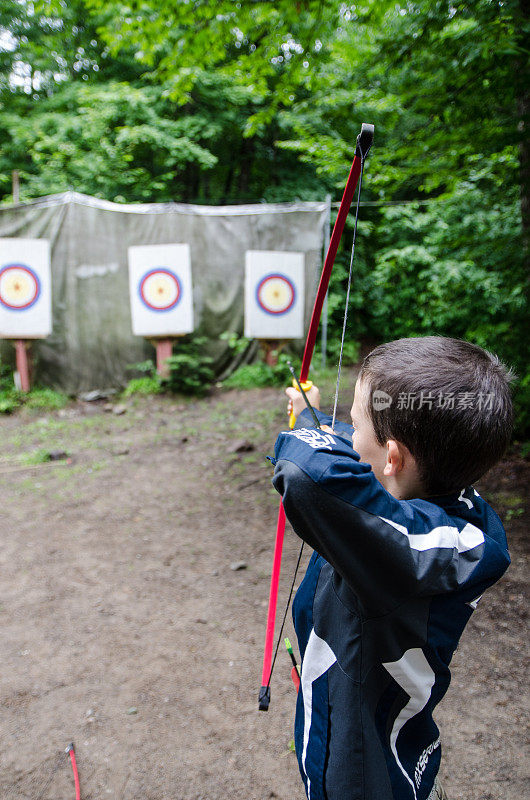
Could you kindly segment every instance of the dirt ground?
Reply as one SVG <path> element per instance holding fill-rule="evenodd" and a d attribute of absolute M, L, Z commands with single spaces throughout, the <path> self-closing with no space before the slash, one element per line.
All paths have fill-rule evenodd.
<path fill-rule="evenodd" d="M 63 748 L 75 741 L 83 800 L 302 800 L 304 794 L 291 744 L 295 697 L 287 654 L 281 650 L 272 685 L 272 703 L 268 714 L 256 711 L 278 498 L 270 484 L 271 466 L 264 456 L 272 452 L 276 431 L 285 426 L 283 392 L 273 389 L 247 392 L 219 391 L 205 400 L 189 402 L 161 397 L 127 400 L 125 413 L 117 415 L 102 403 L 76 403 L 61 411 L 38 414 L 25 412 L 0 420 L 1 561 L 0 612 L 3 639 L 0 654 L 0 797 L 4 800 L 64 800 L 74 798 L 73 775 Z M 476 486 L 503 516 L 511 542 L 512 566 L 504 579 L 481 600 L 453 661 L 453 683 L 438 712 L 444 751 L 442 775 L 450 800 L 519 800 L 528 795 L 528 762 L 525 758 L 525 724 L 528 720 L 526 660 L 525 542 L 530 464 L 512 455 Z M 287 534 L 279 609 L 283 610 L 298 548 L 295 535 Z M 40 463 L 44 451 L 67 450 L 73 461 Z M 245 439 L 250 449 L 235 452 Z"/>

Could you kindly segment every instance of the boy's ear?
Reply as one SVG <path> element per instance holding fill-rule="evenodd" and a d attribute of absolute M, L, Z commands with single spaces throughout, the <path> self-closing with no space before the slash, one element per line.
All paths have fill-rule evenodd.
<path fill-rule="evenodd" d="M 394 440 L 387 440 L 386 445 L 387 449 L 385 466 L 383 472 L 384 476 L 395 476 L 403 469 L 404 463 L 404 454 L 398 442 Z"/>

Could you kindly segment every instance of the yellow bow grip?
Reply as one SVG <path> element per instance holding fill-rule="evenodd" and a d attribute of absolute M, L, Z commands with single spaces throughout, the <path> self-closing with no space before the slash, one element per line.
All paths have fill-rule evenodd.
<path fill-rule="evenodd" d="M 313 385 L 313 381 L 306 381 L 300 384 L 304 392 L 309 391 Z M 296 417 L 292 411 L 289 417 L 289 428 L 293 429 L 296 421 Z M 292 385 L 298 392 L 299 390 L 297 382 L 293 378 Z"/>

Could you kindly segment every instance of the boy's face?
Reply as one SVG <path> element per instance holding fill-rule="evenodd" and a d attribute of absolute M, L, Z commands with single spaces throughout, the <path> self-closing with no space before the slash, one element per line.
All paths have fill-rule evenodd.
<path fill-rule="evenodd" d="M 367 410 L 368 403 L 370 399 L 370 386 L 358 380 L 355 387 L 353 406 L 351 412 L 352 423 L 355 429 L 352 439 L 354 449 L 358 452 L 363 462 L 370 464 L 377 479 L 384 485 L 386 480 L 383 473 L 387 460 L 387 449 L 384 445 L 380 445 L 377 441 L 371 420 Z"/>

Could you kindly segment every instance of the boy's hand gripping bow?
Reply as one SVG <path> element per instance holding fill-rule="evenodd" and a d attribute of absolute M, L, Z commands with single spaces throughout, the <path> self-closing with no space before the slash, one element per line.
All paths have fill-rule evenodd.
<path fill-rule="evenodd" d="M 345 223 L 362 170 L 367 155 L 373 142 L 374 125 L 363 123 L 360 134 L 357 139 L 355 156 L 350 171 L 327 252 L 314 305 L 304 351 L 300 377 L 300 383 L 305 389 L 313 353 L 323 305 L 335 259 Z M 278 647 L 274 655 L 274 661 L 272 656 L 280 571 L 286 518 L 282 502 L 280 501 L 271 579 L 261 686 L 259 693 L 259 710 L 267 711 L 270 703 L 270 684 Z M 285 621 L 294 585 L 293 581 L 284 617 Z M 291 416 L 290 427 L 294 427 L 294 420 Z M 300 551 L 297 568 L 301 557 Z M 278 645 L 281 637 L 280 631 Z"/>

